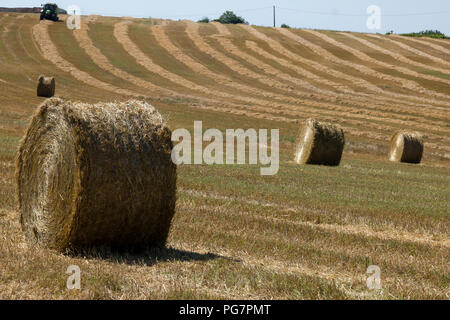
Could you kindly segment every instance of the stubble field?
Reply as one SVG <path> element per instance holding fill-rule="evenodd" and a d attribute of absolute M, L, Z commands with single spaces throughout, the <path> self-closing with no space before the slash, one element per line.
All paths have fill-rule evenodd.
<path fill-rule="evenodd" d="M 114 18 L 95 16 L 83 17 L 82 30 L 70 31 L 64 23 L 39 22 L 38 15 L 0 13 L 0 298 L 5 299 L 171 299 L 220 298 L 249 299 L 449 299 L 450 219 L 450 41 L 337 32 L 203 24 L 184 21 Z M 39 74 L 55 75 L 58 96 L 76 101 L 95 102 L 139 98 L 150 102 L 165 116 L 171 129 L 186 128 L 192 131 L 194 121 L 201 120 L 204 128 L 280 129 L 280 169 L 276 176 L 261 176 L 258 165 L 183 165 L 178 167 L 178 201 L 167 247 L 140 254 L 122 254 L 92 251 L 80 256 L 65 255 L 28 245 L 20 228 L 14 173 L 17 147 L 32 114 L 43 99 L 36 96 L 36 84 Z M 338 123 L 344 128 L 347 142 L 340 167 L 300 166 L 293 163 L 294 144 L 299 122 L 310 117 Z M 425 133 L 425 153 L 421 165 L 398 164 L 387 161 L 388 142 L 393 132 L 402 128 Z M 382 290 L 372 291 L 366 285 L 368 265 L 378 265 L 381 270 Z M 70 264 L 81 267 L 81 290 L 68 290 L 66 269 Z"/>

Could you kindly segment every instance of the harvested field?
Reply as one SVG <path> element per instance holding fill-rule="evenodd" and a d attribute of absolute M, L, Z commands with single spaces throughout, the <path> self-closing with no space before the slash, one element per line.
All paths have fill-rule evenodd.
<path fill-rule="evenodd" d="M 323 31 L 196 23 L 189 21 L 180 21 L 84 16 L 82 30 L 69 31 L 63 23 L 40 22 L 33 14 L 0 13 L 0 293 L 1 299 L 326 299 L 448 299 L 450 287 L 449 269 L 450 251 L 449 186 L 450 170 L 450 41 L 442 40 Z M 149 161 L 154 149 L 143 152 L 140 130 L 131 124 L 117 125 L 106 119 L 127 117 L 109 110 L 103 120 L 91 113 L 93 105 L 114 102 L 117 107 L 133 97 L 154 106 L 166 120 L 170 131 L 185 127 L 192 135 L 194 121 L 203 120 L 203 129 L 279 129 L 280 161 L 278 175 L 261 177 L 258 165 L 182 165 L 177 168 L 177 180 L 157 187 L 177 198 L 166 247 L 126 253 L 93 248 L 81 254 L 61 254 L 45 247 L 62 248 L 47 244 L 33 245 L 33 226 L 42 231 L 42 225 L 26 219 L 25 234 L 20 221 L 24 201 L 17 198 L 15 163 L 21 140 L 43 99 L 36 96 L 36 80 L 41 74 L 54 76 L 57 83 L 57 95 L 65 100 L 80 101 L 86 110 L 75 119 L 109 124 L 101 129 L 104 153 L 94 152 L 89 143 L 84 144 L 84 160 L 94 159 L 90 154 L 105 154 L 103 170 L 86 185 L 85 208 L 98 209 L 102 203 L 137 214 L 145 196 L 156 200 L 165 194 L 140 191 L 153 189 L 150 177 L 162 175 L 166 167 Z M 339 125 L 345 133 L 345 147 L 339 158 L 339 166 L 298 165 L 293 158 L 299 126 L 310 118 Z M 37 195 L 52 195 L 56 208 L 70 202 L 70 192 L 60 186 L 71 179 L 52 180 L 52 173 L 67 167 L 76 168 L 69 144 L 58 143 L 69 136 L 54 133 L 47 146 L 47 161 L 36 169 L 44 172 L 35 187 Z M 389 160 L 391 133 L 404 130 L 423 133 L 423 154 L 418 164 Z M 382 291 L 370 291 L 366 285 L 368 265 L 378 265 L 381 270 Z M 66 290 L 68 265 L 78 265 L 82 271 L 81 290 Z M 113 238 L 116 220 L 105 221 L 111 234 L 103 233 L 87 220 L 81 220 L 85 234 Z M 129 143 L 140 150 L 134 160 L 127 156 L 119 161 L 112 150 L 124 149 Z M 49 135 L 70 126 L 64 117 L 55 117 L 53 129 L 46 131 Z M 63 162 L 50 161 L 50 156 L 57 146 Z M 19 186 L 30 185 L 35 180 L 24 177 Z M 96 199 L 97 206 L 88 204 L 89 199 Z M 139 164 L 148 163 L 142 172 Z M 54 188 L 45 187 L 54 180 Z M 122 224 L 131 226 L 132 219 Z"/>
<path fill-rule="evenodd" d="M 69 62 L 60 56 L 56 47 L 49 36 L 48 30 L 49 22 L 47 21 L 42 21 L 33 27 L 33 33 L 35 41 L 37 42 L 44 57 L 51 62 L 58 68 L 66 72 L 70 72 L 72 76 L 88 85 L 125 95 L 132 96 L 137 96 L 137 94 L 114 86 L 96 79 L 87 73 L 78 69 Z"/>
<path fill-rule="evenodd" d="M 446 69 L 436 68 L 431 67 L 425 64 L 416 62 L 404 56 L 388 50 L 383 48 L 368 41 L 359 37 L 353 35 L 349 33 L 340 33 L 340 34 L 350 38 L 359 42 L 366 46 L 384 54 L 388 55 L 392 57 L 399 62 L 403 62 L 413 66 L 416 66 L 435 71 L 445 73 L 450 73 L 450 70 Z M 410 70 L 405 68 L 401 68 L 402 72 L 413 75 L 416 77 L 425 79 L 433 81 L 441 82 L 446 84 L 450 84 L 450 80 L 448 80 L 433 76 L 427 76 Z"/>
<path fill-rule="evenodd" d="M 421 42 L 422 39 L 417 39 L 406 37 L 399 37 L 394 35 L 393 38 L 397 40 L 396 43 L 400 46 L 407 48 L 415 53 L 420 56 L 423 56 L 442 64 L 449 66 L 450 62 L 449 62 L 441 57 L 450 55 L 450 50 L 443 46 L 436 44 L 425 39 L 425 41 Z M 428 47 L 428 51 L 422 51 L 414 47 L 414 45 L 418 45 L 421 47 Z M 432 54 L 429 50 L 430 48 L 434 49 Z"/>
<path fill-rule="evenodd" d="M 345 59 L 340 58 L 329 51 L 310 41 L 305 39 L 297 33 L 295 34 L 289 30 L 279 29 L 282 34 L 307 46 L 312 50 L 324 58 L 329 60 L 337 64 L 343 65 L 362 73 L 364 75 L 379 79 L 385 82 L 391 82 L 396 85 L 400 85 L 400 89 L 405 89 L 410 91 L 419 90 L 419 92 L 427 93 L 433 96 L 448 98 L 448 97 L 439 93 L 431 92 L 430 91 L 420 87 L 417 83 L 408 79 L 392 76 L 389 74 L 379 72 L 361 63 L 355 63 Z M 324 34 L 320 32 L 309 30 L 304 30 L 303 32 L 308 34 L 309 33 L 326 42 L 342 50 L 349 52 L 356 58 L 363 62 L 369 62 L 383 65 L 384 67 L 391 68 L 392 66 L 371 58 L 364 53 L 338 42 Z M 423 102 L 427 101 L 426 99 L 413 95 L 398 94 L 389 90 L 383 93 L 396 97 L 403 97 L 405 98 Z M 438 104 L 444 104 L 449 103 L 430 99 L 428 102 L 432 101 Z M 380 90 L 375 87 L 371 86 L 372 90 L 376 91 Z"/>

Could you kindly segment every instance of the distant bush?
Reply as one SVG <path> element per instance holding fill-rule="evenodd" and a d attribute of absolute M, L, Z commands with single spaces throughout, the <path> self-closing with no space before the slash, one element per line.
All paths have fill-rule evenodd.
<path fill-rule="evenodd" d="M 388 32 L 386 32 L 386 35 L 390 35 L 394 34 L 394 31 L 392 30 Z"/>
<path fill-rule="evenodd" d="M 199 23 L 209 23 L 210 21 L 211 20 L 207 17 L 205 17 L 197 21 Z"/>
<path fill-rule="evenodd" d="M 286 24 L 282 24 L 281 27 L 282 28 L 292 28 L 290 26 Z"/>
<path fill-rule="evenodd" d="M 217 19 L 213 20 L 224 24 L 248 24 L 248 23 L 244 18 L 237 16 L 234 12 L 230 11 L 226 11 Z"/>
<path fill-rule="evenodd" d="M 446 39 L 450 39 L 450 37 L 448 37 L 444 34 L 441 32 L 437 30 L 424 30 L 426 31 L 422 31 L 415 33 L 409 33 L 401 34 L 402 36 L 417 37 L 426 37 L 435 38 Z"/>

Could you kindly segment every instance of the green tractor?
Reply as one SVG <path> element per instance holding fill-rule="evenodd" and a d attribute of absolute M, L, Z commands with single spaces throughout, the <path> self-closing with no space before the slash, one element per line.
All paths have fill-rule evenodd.
<path fill-rule="evenodd" d="M 58 7 L 56 4 L 52 3 L 48 3 L 44 5 L 43 6 L 40 16 L 40 20 L 46 20 L 59 21 L 58 14 Z"/>

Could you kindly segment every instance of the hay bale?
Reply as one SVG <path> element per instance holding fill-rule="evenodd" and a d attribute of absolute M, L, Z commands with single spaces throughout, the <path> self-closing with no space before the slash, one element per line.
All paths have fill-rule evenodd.
<path fill-rule="evenodd" d="M 327 123 L 319 122 L 313 119 L 307 119 L 299 131 L 296 144 L 295 161 L 299 164 L 318 164 L 322 165 L 335 166 L 339 165 L 342 155 L 345 143 L 344 132 L 340 126 Z"/>
<path fill-rule="evenodd" d="M 67 101 L 57 98 L 50 98 L 41 105 L 34 116 L 20 145 L 16 166 L 16 175 L 22 228 L 30 242 L 59 251 L 98 246 L 122 249 L 141 249 L 151 246 L 160 246 L 165 244 L 174 212 L 176 196 L 176 168 L 171 159 L 172 142 L 171 133 L 161 115 L 150 105 L 144 102 L 133 100 L 123 103 L 101 103 L 93 105 Z"/>
<path fill-rule="evenodd" d="M 397 131 L 392 137 L 390 143 L 389 160 L 395 162 L 420 163 L 422 158 L 424 146 L 423 143 L 423 138 L 421 134 L 417 132 Z"/>
<path fill-rule="evenodd" d="M 37 94 L 37 96 L 41 97 L 45 97 L 49 98 L 54 96 L 55 92 L 55 81 L 54 77 L 46 77 L 42 75 L 40 75 L 38 79 Z"/>

